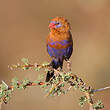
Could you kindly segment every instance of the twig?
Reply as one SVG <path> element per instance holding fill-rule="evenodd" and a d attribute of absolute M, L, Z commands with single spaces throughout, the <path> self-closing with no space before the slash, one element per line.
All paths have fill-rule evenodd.
<path fill-rule="evenodd" d="M 12 65 L 11 69 L 15 68 L 19 68 L 24 70 L 33 69 L 36 71 L 38 71 L 43 68 L 46 71 L 44 72 L 50 71 L 54 71 L 54 76 L 48 83 L 47 85 L 47 82 L 42 82 L 41 79 L 36 81 L 30 82 L 32 81 L 26 80 L 20 81 L 20 82 L 16 79 L 13 81 L 11 86 L 8 86 L 3 80 L 2 83 L 4 84 L 1 84 L 1 89 L 4 94 L 1 97 L 1 101 L 3 100 L 4 103 L 7 103 L 8 101 L 7 99 L 13 90 L 18 89 L 24 89 L 29 86 L 32 86 L 41 85 L 41 87 L 48 89 L 48 92 L 46 96 L 53 95 L 57 94 L 58 96 L 63 93 L 65 94 L 68 91 L 73 87 L 73 88 L 78 89 L 85 94 L 85 95 L 80 98 L 80 105 L 83 106 L 86 101 L 87 103 L 87 100 L 90 107 L 89 110 L 98 110 L 103 108 L 103 103 L 102 105 L 101 101 L 98 103 L 94 103 L 92 98 L 92 94 L 96 92 L 101 91 L 108 89 L 110 89 L 110 86 L 98 89 L 93 89 L 85 84 L 83 80 L 79 77 L 71 72 L 71 62 L 69 61 L 67 61 L 67 66 L 68 72 L 65 72 L 65 71 L 52 68 L 50 64 L 48 63 L 42 64 L 40 65 L 36 64 L 32 64 L 27 61 L 29 60 L 24 58 L 22 61 L 23 61 L 24 65 L 16 64 L 18 65 Z M 69 84 L 69 89 L 68 87 L 66 91 L 65 89 L 65 84 Z"/>
<path fill-rule="evenodd" d="M 71 70 L 71 61 L 68 60 L 67 63 L 67 68 L 70 72 Z"/>
<path fill-rule="evenodd" d="M 7 87 L 8 90 L 8 86 L 2 79 L 2 83 Z"/>
<path fill-rule="evenodd" d="M 2 106 L 2 102 L 0 102 L 0 110 L 1 110 Z"/>
<path fill-rule="evenodd" d="M 106 87 L 98 89 L 93 90 L 93 92 L 97 92 L 102 91 L 108 89 L 110 89 L 110 86 Z"/>

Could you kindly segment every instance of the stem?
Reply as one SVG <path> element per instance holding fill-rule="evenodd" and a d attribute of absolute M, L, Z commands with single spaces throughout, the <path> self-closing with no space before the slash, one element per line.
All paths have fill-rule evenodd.
<path fill-rule="evenodd" d="M 93 91 L 93 92 L 97 92 L 102 91 L 108 89 L 110 89 L 110 86 L 108 86 L 106 87 L 94 90 Z"/>
<path fill-rule="evenodd" d="M 0 110 L 1 110 L 2 106 L 1 108 L 2 105 L 2 102 L 0 102 Z"/>

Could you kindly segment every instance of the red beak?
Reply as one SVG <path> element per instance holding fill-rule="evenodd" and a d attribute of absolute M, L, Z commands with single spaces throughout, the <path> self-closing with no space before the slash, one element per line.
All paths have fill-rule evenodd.
<path fill-rule="evenodd" d="M 49 26 L 49 28 L 55 28 L 55 24 L 54 23 L 50 23 Z"/>

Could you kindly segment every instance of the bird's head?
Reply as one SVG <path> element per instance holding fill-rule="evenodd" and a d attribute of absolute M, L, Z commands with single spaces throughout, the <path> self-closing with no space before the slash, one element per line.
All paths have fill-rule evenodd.
<path fill-rule="evenodd" d="M 57 17 L 53 19 L 50 21 L 49 27 L 51 31 L 52 30 L 53 30 L 61 32 L 66 32 L 70 30 L 70 26 L 67 20 L 63 17 Z"/>

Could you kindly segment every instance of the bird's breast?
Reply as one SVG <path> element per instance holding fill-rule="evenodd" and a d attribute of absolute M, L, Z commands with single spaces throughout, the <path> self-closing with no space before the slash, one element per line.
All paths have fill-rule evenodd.
<path fill-rule="evenodd" d="M 56 35 L 52 34 L 49 34 L 48 38 L 47 39 L 47 45 L 48 45 L 53 48 L 59 49 L 63 49 L 68 47 L 72 45 L 73 45 L 72 37 L 70 31 L 69 33 Z"/>
<path fill-rule="evenodd" d="M 63 49 L 68 47 L 73 44 L 72 41 L 64 40 L 58 41 L 54 41 L 50 40 L 52 41 L 48 42 L 48 45 L 53 48 L 59 49 Z"/>

